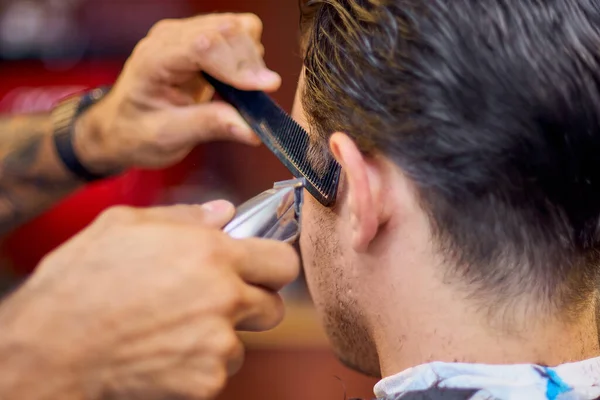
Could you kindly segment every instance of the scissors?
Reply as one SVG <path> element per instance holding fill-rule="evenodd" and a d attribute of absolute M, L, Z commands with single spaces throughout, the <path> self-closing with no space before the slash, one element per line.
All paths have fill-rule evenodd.
<path fill-rule="evenodd" d="M 273 188 L 265 191 L 247 201 L 238 207 L 235 217 L 225 226 L 224 231 L 232 237 L 240 239 L 254 237 L 276 240 L 288 243 L 293 243 L 299 238 L 301 227 L 301 210 L 303 202 L 305 178 L 298 178 L 274 183 Z"/>

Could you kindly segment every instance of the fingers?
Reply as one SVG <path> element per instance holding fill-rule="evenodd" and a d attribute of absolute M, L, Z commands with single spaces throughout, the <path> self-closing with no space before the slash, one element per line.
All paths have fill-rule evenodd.
<path fill-rule="evenodd" d="M 170 249 L 174 243 L 179 250 L 170 253 L 168 260 L 174 265 L 184 268 L 187 283 L 193 286 L 206 284 L 207 277 L 214 277 L 213 287 L 222 287 L 215 293 L 220 293 L 221 306 L 215 301 L 214 309 L 231 320 L 231 326 L 241 330 L 260 331 L 271 329 L 281 321 L 284 315 L 283 301 L 277 292 L 297 278 L 299 271 L 299 259 L 293 247 L 284 243 L 260 239 L 233 239 L 223 233 L 211 229 L 219 229 L 231 219 L 235 211 L 231 203 L 224 201 L 214 201 L 201 206 L 185 205 L 139 209 L 119 207 L 103 214 L 103 226 L 129 226 L 143 224 L 137 227 L 146 230 L 154 225 L 155 229 L 151 230 L 154 234 L 163 232 L 163 239 L 156 243 L 163 243 Z M 171 225 L 170 229 L 164 230 L 164 223 Z M 229 367 L 230 371 L 235 370 L 235 364 Z"/>
<path fill-rule="evenodd" d="M 145 390 L 141 391 L 138 387 L 123 396 L 120 394 L 114 398 L 133 398 L 160 399 L 213 399 L 217 397 L 224 388 L 227 382 L 227 373 L 224 360 L 216 358 L 210 358 L 202 355 L 192 359 L 189 357 L 182 357 L 184 361 L 173 365 L 169 365 L 166 372 L 156 377 L 152 375 L 152 383 L 144 382 L 142 383 L 153 389 L 149 390 L 142 386 Z M 141 392 L 146 396 L 132 396 L 131 393 L 138 393 Z M 190 366 L 189 364 L 195 361 L 196 365 Z"/>
<path fill-rule="evenodd" d="M 264 59 L 265 50 L 262 44 L 262 40 L 263 26 L 262 22 L 259 17 L 254 14 L 249 13 L 247 14 L 241 14 L 239 15 L 242 28 L 245 30 L 254 41 L 255 45 L 258 49 L 258 54 Z"/>
<path fill-rule="evenodd" d="M 256 76 L 261 74 L 264 71 L 268 71 L 269 75 L 271 73 L 266 67 L 259 49 L 255 45 L 252 38 L 246 35 L 233 35 L 228 41 L 233 53 L 236 54 L 237 60 L 237 64 L 236 68 L 239 70 L 250 70 Z M 257 79 L 262 79 L 262 77 L 258 76 Z M 278 79 L 278 75 L 273 77 Z M 266 89 L 271 89 L 270 87 Z"/>
<path fill-rule="evenodd" d="M 153 29 L 138 53 L 143 53 L 139 58 L 139 73 L 153 76 L 154 80 L 162 83 L 179 85 L 191 79 L 193 74 L 204 71 L 223 81 L 233 85 L 243 90 L 275 90 L 282 84 L 279 75 L 265 67 L 262 56 L 264 50 L 260 40 L 262 33 L 262 24 L 258 18 L 250 14 L 219 14 L 197 17 L 183 21 L 173 21 L 161 22 Z"/>
<path fill-rule="evenodd" d="M 263 27 L 262 22 L 255 14 L 224 14 L 215 17 L 215 27 L 219 35 L 215 39 L 215 45 L 212 52 L 207 48 L 200 49 L 198 61 L 203 70 L 223 81 L 234 85 L 241 89 L 252 90 L 257 89 L 269 91 L 275 90 L 281 85 L 281 79 L 278 74 L 266 68 L 263 60 L 264 48 L 261 42 Z M 216 68 L 210 62 L 212 53 L 225 57 L 229 62 L 221 62 Z M 207 58 L 207 63 L 203 64 L 200 58 Z M 219 43 L 221 38 L 225 39 L 223 43 Z M 214 57 L 219 61 L 219 57 Z"/>
<path fill-rule="evenodd" d="M 269 240 L 251 238 L 242 240 L 230 238 L 225 235 L 219 237 L 210 248 L 204 252 L 213 253 L 213 259 L 229 267 L 247 284 L 252 285 L 276 292 L 296 279 L 300 270 L 299 258 L 293 247 L 285 243 Z M 219 200 L 200 205 L 182 205 L 136 209 L 127 207 L 116 207 L 104 212 L 99 219 L 105 225 L 112 225 L 132 222 L 171 223 L 176 223 L 196 226 L 202 228 L 220 229 L 235 215 L 235 207 L 230 203 L 223 200 Z"/>
<path fill-rule="evenodd" d="M 188 351 L 174 362 L 159 364 L 169 366 L 147 376 L 152 378 L 152 383 L 155 388 L 152 398 L 187 399 L 213 399 L 222 391 L 227 382 L 227 378 L 236 374 L 242 366 L 244 361 L 244 347 L 229 321 L 224 319 L 218 319 L 208 322 L 213 325 L 213 331 L 207 334 L 201 328 L 197 333 L 197 346 Z M 156 390 L 157 385 L 161 390 Z"/>
<path fill-rule="evenodd" d="M 244 295 L 246 307 L 242 308 L 234 318 L 235 329 L 239 331 L 261 332 L 275 328 L 283 319 L 285 314 L 285 308 L 281 296 L 277 293 L 253 286 L 247 286 Z"/>
<path fill-rule="evenodd" d="M 292 246 L 279 242 L 261 239 L 246 239 L 236 241 L 236 247 L 231 250 L 236 252 L 240 261 L 236 266 L 236 271 L 243 280 L 250 284 L 263 287 L 275 292 L 294 281 L 298 276 L 300 269 L 299 258 Z"/>
<path fill-rule="evenodd" d="M 254 331 L 265 331 L 273 328 L 280 323 L 284 315 L 284 306 L 282 298 L 277 292 L 297 278 L 299 271 L 299 259 L 291 245 L 284 243 L 259 239 L 250 239 L 238 240 L 229 238 L 223 246 L 228 250 L 225 255 L 222 251 L 219 256 L 225 259 L 229 258 L 228 265 L 236 276 L 240 279 L 234 291 L 235 295 L 229 314 L 237 330 Z"/>
<path fill-rule="evenodd" d="M 281 79 L 278 74 L 266 68 L 261 55 L 262 49 L 246 35 L 237 32 L 220 31 L 200 34 L 189 52 L 191 59 L 198 69 L 206 72 L 216 78 L 243 90 L 259 90 L 272 91 L 277 89 L 281 84 Z"/>
<path fill-rule="evenodd" d="M 195 97 L 196 103 L 202 103 L 210 101 L 214 95 L 214 88 L 207 83 L 204 78 L 199 75 L 195 78 L 198 85 L 195 91 Z"/>
<path fill-rule="evenodd" d="M 227 375 L 230 377 L 236 374 L 240 370 L 243 365 L 245 357 L 245 351 L 244 347 L 242 343 L 236 335 L 236 340 L 230 351 L 227 355 L 227 366 L 226 364 Z"/>
<path fill-rule="evenodd" d="M 231 203 L 223 200 L 218 200 L 200 205 L 180 205 L 142 209 L 135 209 L 138 214 L 138 218 L 155 222 L 160 222 L 190 224 L 201 226 L 207 228 L 213 228 L 220 229 L 234 216 L 235 208 Z"/>
<path fill-rule="evenodd" d="M 196 75 L 191 79 L 187 82 L 179 87 L 180 89 L 185 95 L 194 101 L 188 105 L 209 101 L 212 97 L 214 93 L 214 89 L 209 85 L 207 83 L 200 75 Z"/>
<path fill-rule="evenodd" d="M 263 25 L 261 19 L 257 15 L 250 13 L 243 14 L 238 14 L 239 22 L 242 29 L 250 35 L 254 39 L 256 43 L 260 43 L 262 38 L 263 29 Z"/>
<path fill-rule="evenodd" d="M 164 134 L 168 139 L 173 141 L 173 147 L 191 143 L 199 143 L 217 140 L 230 140 L 252 145 L 260 145 L 260 140 L 237 111 L 230 105 L 223 102 L 210 102 L 176 109 L 166 110 L 158 118 L 162 119 L 161 131 L 168 133 L 176 132 L 178 134 Z"/>

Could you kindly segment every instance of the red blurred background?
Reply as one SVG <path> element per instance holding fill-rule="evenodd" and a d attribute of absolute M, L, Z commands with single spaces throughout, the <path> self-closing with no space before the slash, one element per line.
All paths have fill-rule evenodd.
<path fill-rule="evenodd" d="M 47 110 L 59 99 L 79 90 L 113 82 L 132 49 L 154 23 L 161 19 L 193 16 L 199 13 L 232 11 L 254 12 L 263 19 L 267 65 L 282 75 L 284 84 L 273 98 L 286 109 L 290 109 L 301 63 L 297 46 L 298 8 L 295 0 L 0 0 L 0 113 L 23 113 Z M 238 203 L 271 186 L 274 181 L 288 178 L 289 174 L 266 148 L 251 148 L 229 143 L 215 143 L 199 147 L 181 164 L 162 171 L 130 171 L 120 177 L 88 186 L 21 228 L 0 240 L 0 281 L 5 289 L 27 276 L 43 256 L 84 227 L 104 209 L 119 204 L 138 206 L 179 203 L 197 203 L 216 198 L 226 198 Z M 244 335 L 248 350 L 245 366 L 219 399 L 343 399 L 349 397 L 371 398 L 374 381 L 342 367 L 331 353 L 301 281 L 287 292 L 289 311 L 281 327 L 269 333 Z"/>

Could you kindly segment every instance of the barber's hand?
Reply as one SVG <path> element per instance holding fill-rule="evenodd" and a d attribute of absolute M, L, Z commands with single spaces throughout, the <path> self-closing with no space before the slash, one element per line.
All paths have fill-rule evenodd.
<path fill-rule="evenodd" d="M 183 159 L 196 144 L 214 140 L 233 140 L 251 144 L 260 144 L 258 139 L 234 108 L 222 102 L 207 103 L 214 91 L 199 75 L 199 71 L 205 71 L 219 79 L 241 89 L 272 91 L 279 88 L 281 81 L 280 76 L 265 67 L 261 42 L 262 26 L 260 19 L 252 14 L 214 14 L 179 20 L 166 20 L 158 23 L 136 47 L 111 93 L 82 117 L 76 129 L 75 147 L 84 163 L 92 170 L 102 172 L 134 166 L 150 168 L 164 167 Z"/>
<path fill-rule="evenodd" d="M 151 209 L 118 208 L 108 211 L 80 234 L 46 258 L 30 280 L 0 308 L 0 347 L 11 343 L 14 359 L 0 380 L 12 379 L 22 384 L 19 399 L 181 399 L 211 399 L 222 389 L 228 376 L 240 369 L 244 351 L 234 329 L 261 331 L 275 327 L 283 317 L 283 303 L 277 291 L 297 277 L 299 261 L 292 247 L 285 244 L 258 239 L 234 240 L 218 229 L 231 218 L 234 209 L 229 203 L 217 202 L 204 206 L 180 206 Z M 11 398 L 0 390 L 2 399 Z"/>

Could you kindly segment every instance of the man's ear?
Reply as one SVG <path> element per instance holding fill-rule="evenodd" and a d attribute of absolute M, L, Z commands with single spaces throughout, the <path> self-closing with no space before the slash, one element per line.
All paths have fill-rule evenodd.
<path fill-rule="evenodd" d="M 333 155 L 340 165 L 345 178 L 348 209 L 349 209 L 352 235 L 352 245 L 356 252 L 365 252 L 376 236 L 380 225 L 384 223 L 383 205 L 382 190 L 382 173 L 377 162 L 367 158 L 362 154 L 353 140 L 344 133 L 334 133 L 331 137 L 329 143 Z"/>

